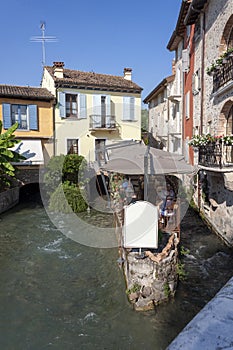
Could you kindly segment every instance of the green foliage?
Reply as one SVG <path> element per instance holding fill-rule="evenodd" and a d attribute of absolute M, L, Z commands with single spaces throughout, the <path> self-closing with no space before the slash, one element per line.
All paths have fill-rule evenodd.
<path fill-rule="evenodd" d="M 3 191 L 11 186 L 12 182 L 12 181 L 15 177 L 16 168 L 12 165 L 12 162 L 17 162 L 21 159 L 24 159 L 24 157 L 20 155 L 16 152 L 10 149 L 20 142 L 20 140 L 16 140 L 14 135 L 13 134 L 17 128 L 18 127 L 18 123 L 16 123 L 7 130 L 6 132 L 2 133 L 2 121 L 0 121 L 0 191 Z"/>
<path fill-rule="evenodd" d="M 163 286 L 163 290 L 166 297 L 168 298 L 170 296 L 171 292 L 168 282 L 166 282 Z"/>
<path fill-rule="evenodd" d="M 126 294 L 129 295 L 132 293 L 135 293 L 140 291 L 141 287 L 139 284 L 135 283 L 131 288 L 126 290 Z"/>
<path fill-rule="evenodd" d="M 63 181 L 68 181 L 74 184 L 78 184 L 78 182 L 82 180 L 83 171 L 85 166 L 86 166 L 86 162 L 83 156 L 81 156 L 74 154 L 70 154 L 66 156 L 65 157 L 65 158 L 63 166 Z"/>
<path fill-rule="evenodd" d="M 48 194 L 50 194 L 54 192 L 61 182 L 62 180 L 62 170 L 65 158 L 65 156 L 63 155 L 58 155 L 60 156 L 56 156 L 52 157 L 46 167 L 46 172 L 44 176 L 44 183 L 46 187 Z"/>
<path fill-rule="evenodd" d="M 186 280 L 187 276 L 187 272 L 185 272 L 184 265 L 185 264 L 183 264 L 180 262 L 179 262 L 176 267 L 177 269 L 177 273 L 179 277 L 180 280 L 182 281 Z"/>
<path fill-rule="evenodd" d="M 143 132 L 148 131 L 148 125 L 149 113 L 147 109 L 142 109 L 141 112 L 141 129 Z"/>
<path fill-rule="evenodd" d="M 73 212 L 77 213 L 85 211 L 87 209 L 87 205 L 81 194 L 80 190 L 79 189 L 76 184 L 70 184 L 69 182 L 65 182 L 62 184 L 60 184 L 52 194 L 50 198 L 49 207 L 50 210 L 52 211 L 65 213 L 69 213 Z"/>
<path fill-rule="evenodd" d="M 183 247 L 185 246 L 181 246 L 180 253 L 181 255 L 185 255 L 184 256 L 189 254 L 190 252 L 190 250 L 185 248 Z"/>
<path fill-rule="evenodd" d="M 47 166 L 46 172 L 44 178 L 44 182 L 48 193 L 50 197 L 49 204 L 49 209 L 53 211 L 67 213 L 73 212 L 78 213 L 83 211 L 87 209 L 87 205 L 84 199 L 81 194 L 79 187 L 80 182 L 79 181 L 80 177 L 82 177 L 86 162 L 83 156 L 79 156 L 74 154 L 70 154 L 65 156 L 63 155 L 52 157 L 49 162 Z M 82 184 L 86 181 L 82 181 L 81 184 Z M 66 199 L 64 201 L 64 194 Z"/>

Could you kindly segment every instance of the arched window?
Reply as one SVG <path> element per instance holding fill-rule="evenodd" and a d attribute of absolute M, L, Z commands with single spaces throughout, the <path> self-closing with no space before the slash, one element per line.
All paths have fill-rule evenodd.
<path fill-rule="evenodd" d="M 231 27 L 231 28 L 228 39 L 227 44 L 227 49 L 232 48 L 233 46 L 233 27 Z"/>
<path fill-rule="evenodd" d="M 226 130 L 226 135 L 230 135 L 233 134 L 233 106 L 232 106 L 227 117 Z"/>

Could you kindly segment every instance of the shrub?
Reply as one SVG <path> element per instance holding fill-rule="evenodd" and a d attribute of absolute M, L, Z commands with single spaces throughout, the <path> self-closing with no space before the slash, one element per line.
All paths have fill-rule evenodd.
<path fill-rule="evenodd" d="M 59 185 L 55 191 L 52 194 L 50 198 L 49 205 L 49 209 L 56 212 L 69 213 L 73 212 L 77 213 L 85 211 L 87 209 L 87 205 L 81 194 L 80 190 L 75 184 L 71 184 L 68 182 L 63 182 L 65 183 Z M 65 201 L 64 199 L 64 195 L 66 199 Z"/>

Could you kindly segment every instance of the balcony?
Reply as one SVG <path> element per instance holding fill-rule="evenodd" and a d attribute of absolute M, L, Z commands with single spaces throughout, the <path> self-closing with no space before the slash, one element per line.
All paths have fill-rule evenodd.
<path fill-rule="evenodd" d="M 89 130 L 94 130 L 92 131 L 99 130 L 107 130 L 111 131 L 116 130 L 116 118 L 115 116 L 107 115 L 90 115 L 89 118 Z"/>
<path fill-rule="evenodd" d="M 220 88 L 224 86 L 228 83 L 233 80 L 233 57 L 231 56 L 229 56 L 226 60 L 213 71 L 213 93 L 217 92 Z"/>
<path fill-rule="evenodd" d="M 215 168 L 220 169 L 228 167 L 233 167 L 233 145 L 224 145 L 224 144 L 220 142 L 215 142 L 217 143 L 212 142 L 204 146 L 200 146 L 198 147 L 199 151 L 199 155 L 198 160 L 199 165 L 210 168 Z"/>

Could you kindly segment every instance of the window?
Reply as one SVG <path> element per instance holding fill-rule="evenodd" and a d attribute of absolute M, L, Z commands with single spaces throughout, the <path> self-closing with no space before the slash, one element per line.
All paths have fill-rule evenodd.
<path fill-rule="evenodd" d="M 227 49 L 232 48 L 233 46 L 233 27 L 232 27 L 228 38 L 227 45 Z"/>
<path fill-rule="evenodd" d="M 230 111 L 227 117 L 226 130 L 226 135 L 232 135 L 233 133 L 233 107 L 231 107 Z"/>
<path fill-rule="evenodd" d="M 189 25 L 187 25 L 186 30 L 187 40 L 190 36 L 191 32 L 191 26 Z"/>
<path fill-rule="evenodd" d="M 198 18 L 195 24 L 194 31 L 194 40 L 196 41 L 200 38 L 201 32 L 201 27 L 200 18 Z"/>
<path fill-rule="evenodd" d="M 200 74 L 200 69 L 199 69 L 193 74 L 192 79 L 192 91 L 193 95 L 194 95 L 198 94 L 201 89 Z"/>
<path fill-rule="evenodd" d="M 189 71 L 190 63 L 190 59 L 189 48 L 185 49 L 182 52 L 182 70 L 183 72 L 187 72 Z"/>
<path fill-rule="evenodd" d="M 67 154 L 79 154 L 78 149 L 78 139 L 67 139 Z"/>
<path fill-rule="evenodd" d="M 18 122 L 19 126 L 18 129 L 21 130 L 38 130 L 37 109 L 37 105 L 31 105 L 11 104 L 3 103 L 3 121 L 4 129 L 7 129 L 11 127 L 14 123 Z"/>
<path fill-rule="evenodd" d="M 105 159 L 104 154 L 104 149 L 106 141 L 105 139 L 96 139 L 95 142 L 96 157 L 96 161 L 100 161 Z"/>
<path fill-rule="evenodd" d="M 77 117 L 78 111 L 77 95 L 73 94 L 67 94 L 65 95 L 66 101 L 66 117 Z"/>
<path fill-rule="evenodd" d="M 73 118 L 82 119 L 87 117 L 86 108 L 86 95 L 84 94 L 80 94 L 68 93 L 61 91 L 58 94 L 58 104 L 61 118 Z"/>
<path fill-rule="evenodd" d="M 126 96 L 124 97 L 123 98 L 123 120 L 132 121 L 136 120 L 135 119 L 135 99 L 134 97 Z"/>

